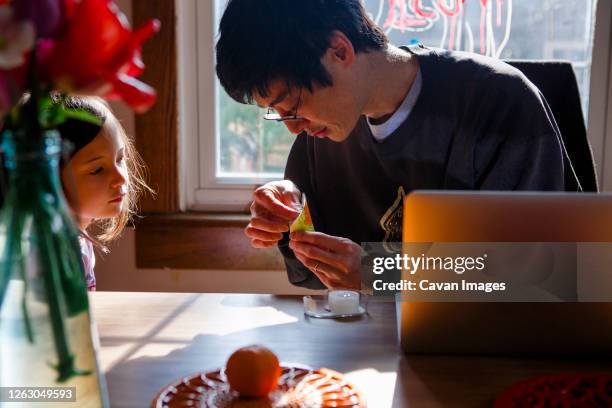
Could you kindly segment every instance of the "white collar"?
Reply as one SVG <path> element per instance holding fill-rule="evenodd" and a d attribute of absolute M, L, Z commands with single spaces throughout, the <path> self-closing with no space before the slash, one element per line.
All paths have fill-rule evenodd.
<path fill-rule="evenodd" d="M 414 82 L 402 103 L 391 116 L 391 117 L 381 124 L 372 124 L 369 118 L 366 118 L 372 134 L 376 141 L 381 142 L 383 141 L 396 130 L 397 130 L 402 123 L 404 123 L 410 114 L 420 94 L 422 87 L 422 77 L 420 68 L 419 66 Z"/>

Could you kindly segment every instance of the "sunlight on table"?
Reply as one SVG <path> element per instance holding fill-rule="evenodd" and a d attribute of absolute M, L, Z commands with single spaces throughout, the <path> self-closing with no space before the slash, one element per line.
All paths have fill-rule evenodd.
<path fill-rule="evenodd" d="M 345 373 L 345 378 L 358 388 L 364 398 L 366 398 L 368 407 L 384 408 L 388 408 L 392 407 L 395 386 L 397 374 L 393 372 L 380 372 L 374 369 L 368 368 L 369 369 L 358 370 Z"/>
<path fill-rule="evenodd" d="M 174 301 L 177 296 L 160 296 L 159 308 L 143 310 L 133 307 L 118 294 L 108 293 L 98 293 L 95 301 L 101 302 L 102 298 L 113 299 L 113 310 L 122 310 L 122 314 L 140 314 L 139 327 L 125 327 L 118 322 L 99 331 L 103 334 L 105 354 L 101 361 L 103 370 L 108 371 L 118 363 L 144 357 L 163 357 L 190 344 L 196 336 L 206 335 L 223 336 L 238 332 L 260 328 L 298 322 L 297 318 L 270 306 L 260 306 L 233 304 L 224 304 L 225 295 L 210 295 L 206 297 L 195 295 L 180 303 Z M 97 309 L 100 316 L 106 313 Z M 149 297 L 145 294 L 141 294 L 140 298 Z M 115 307 L 116 303 L 121 303 L 121 307 Z"/>

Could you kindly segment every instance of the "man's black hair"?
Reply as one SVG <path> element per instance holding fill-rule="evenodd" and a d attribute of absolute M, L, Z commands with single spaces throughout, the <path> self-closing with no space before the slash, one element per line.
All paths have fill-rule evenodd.
<path fill-rule="evenodd" d="M 253 103 L 253 91 L 266 98 L 270 82 L 283 79 L 289 87 L 313 89 L 313 85 L 329 86 L 333 84 L 329 74 L 321 62 L 321 58 L 328 48 L 331 34 L 336 30 L 342 32 L 351 41 L 356 53 L 384 49 L 388 41 L 386 35 L 368 16 L 360 0 L 230 0 L 220 21 L 218 41 L 216 45 L 216 71 L 222 86 L 233 99 L 241 103 Z"/>

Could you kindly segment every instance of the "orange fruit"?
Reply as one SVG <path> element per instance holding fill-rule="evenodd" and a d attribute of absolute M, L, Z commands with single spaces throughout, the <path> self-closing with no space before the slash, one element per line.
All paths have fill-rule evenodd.
<path fill-rule="evenodd" d="M 254 345 L 241 348 L 234 352 L 229 358 L 226 364 L 225 373 L 230 386 L 242 396 L 256 398 L 261 398 L 266 396 L 277 387 L 281 370 L 277 356 L 268 348 L 261 346 Z"/>

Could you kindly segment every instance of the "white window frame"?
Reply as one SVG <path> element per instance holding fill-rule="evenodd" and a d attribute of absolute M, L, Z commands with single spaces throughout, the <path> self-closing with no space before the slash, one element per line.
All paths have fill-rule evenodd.
<path fill-rule="evenodd" d="M 179 117 L 179 132 L 181 153 L 184 159 L 181 165 L 181 210 L 228 211 L 240 211 L 246 209 L 252 198 L 252 192 L 257 186 L 278 178 L 270 174 L 264 174 L 258 179 L 254 180 L 246 175 L 220 178 L 215 177 L 216 161 L 219 151 L 218 136 L 218 124 L 216 106 L 217 84 L 214 68 L 215 22 L 214 8 L 216 0 L 205 1 L 189 0 L 175 0 L 177 16 Z"/>
<path fill-rule="evenodd" d="M 205 1 L 191 0 L 175 0 L 177 16 L 178 65 L 179 125 L 179 140 L 181 163 L 180 205 L 182 210 L 235 212 L 244 210 L 250 202 L 252 192 L 256 187 L 272 179 L 265 176 L 253 183 L 244 177 L 215 179 L 216 158 L 219 146 L 216 140 L 218 133 L 218 123 L 216 115 L 216 90 L 217 84 L 214 68 L 215 23 L 214 0 Z M 596 9 L 594 40 L 592 58 L 588 120 L 588 134 L 593 150 L 600 187 L 604 191 L 612 191 L 612 46 L 612 1 L 599 0 Z"/>

